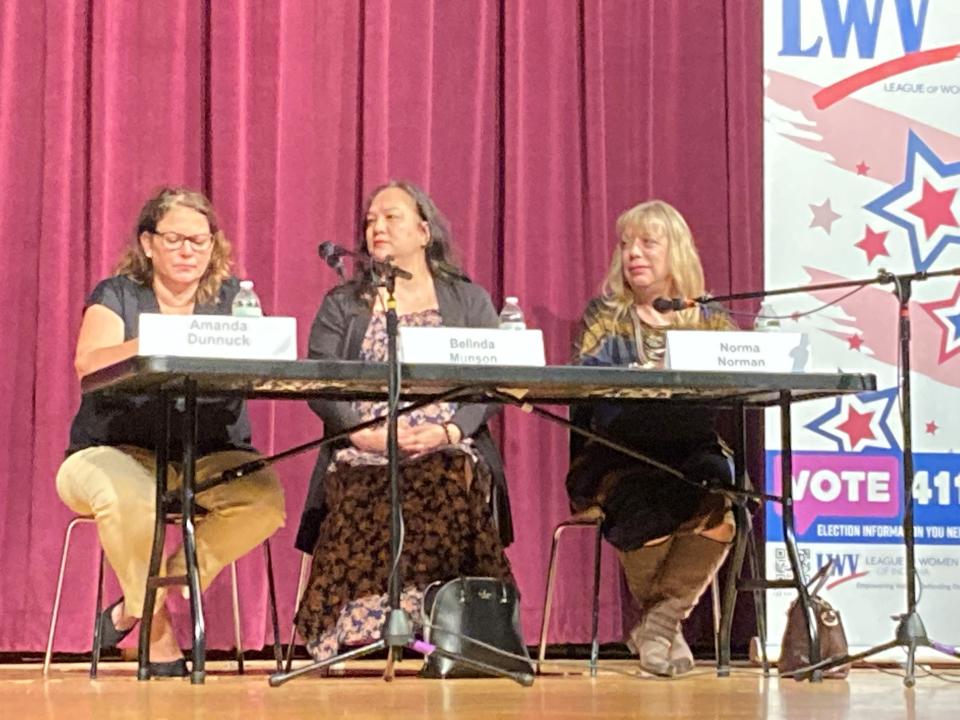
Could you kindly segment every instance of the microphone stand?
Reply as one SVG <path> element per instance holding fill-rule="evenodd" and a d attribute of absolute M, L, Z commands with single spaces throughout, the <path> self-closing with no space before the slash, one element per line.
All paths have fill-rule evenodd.
<path fill-rule="evenodd" d="M 960 267 L 942 271 L 895 274 L 880 269 L 876 278 L 861 280 L 842 281 L 768 291 L 737 293 L 714 297 L 702 296 L 696 299 L 697 304 L 748 299 L 819 290 L 864 286 L 875 284 L 893 284 L 893 291 L 898 301 L 899 343 L 898 351 L 901 370 L 901 417 L 903 441 L 901 474 L 903 499 L 902 525 L 906 560 L 906 578 L 907 608 L 905 613 L 894 617 L 898 622 L 894 639 L 877 645 L 859 653 L 823 659 L 795 672 L 794 676 L 799 679 L 818 675 L 821 671 L 848 664 L 896 647 L 903 647 L 908 651 L 903 686 L 912 688 L 915 684 L 915 654 L 918 647 L 927 647 L 948 656 L 960 658 L 960 649 L 932 640 L 928 635 L 917 609 L 913 491 L 914 468 L 911 395 L 912 391 L 911 370 L 911 323 L 909 309 L 913 283 L 933 278 L 960 275 Z M 815 659 L 818 654 L 812 647 L 811 658 Z"/>
<path fill-rule="evenodd" d="M 294 678 L 337 663 L 386 649 L 387 657 L 383 678 L 388 683 L 395 678 L 395 663 L 400 660 L 405 647 L 425 655 L 436 653 L 494 675 L 508 678 L 524 686 L 533 685 L 533 673 L 513 672 L 442 649 L 424 641 L 415 640 L 411 618 L 401 605 L 402 578 L 401 555 L 401 538 L 403 530 L 402 501 L 399 479 L 399 451 L 397 437 L 401 376 L 401 370 L 398 355 L 398 318 L 396 310 L 395 285 L 397 277 L 412 277 L 408 272 L 396 266 L 389 257 L 383 261 L 370 261 L 371 269 L 377 279 L 377 287 L 383 287 L 387 294 L 386 310 L 388 387 L 387 392 L 387 448 L 391 511 L 390 519 L 391 570 L 388 579 L 388 609 L 379 640 L 321 661 L 317 661 L 292 671 L 270 675 L 269 681 L 270 687 L 277 687 Z"/>

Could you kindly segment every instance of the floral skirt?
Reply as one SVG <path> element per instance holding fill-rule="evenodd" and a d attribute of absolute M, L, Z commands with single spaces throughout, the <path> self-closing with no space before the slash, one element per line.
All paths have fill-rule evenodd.
<path fill-rule="evenodd" d="M 313 557 L 310 577 L 297 614 L 297 628 L 315 659 L 326 659 L 338 653 L 341 645 L 365 644 L 379 639 L 387 605 L 387 587 L 391 567 L 389 482 L 385 465 L 340 465 L 327 475 L 325 488 L 329 511 L 322 524 Z M 471 456 L 458 449 L 448 448 L 401 463 L 400 472 L 404 529 L 400 568 L 404 591 L 401 604 L 418 624 L 423 589 L 433 581 L 450 579 L 462 575 L 490 576 L 513 582 L 511 571 L 493 521 L 489 503 L 491 477 L 483 462 L 475 464 Z"/>

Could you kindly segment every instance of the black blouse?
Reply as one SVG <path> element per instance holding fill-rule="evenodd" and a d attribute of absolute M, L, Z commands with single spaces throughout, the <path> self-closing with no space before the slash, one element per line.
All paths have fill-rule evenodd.
<path fill-rule="evenodd" d="M 157 421 L 160 410 L 158 399 L 153 395 L 113 395 L 97 393 L 83 396 L 70 430 L 69 454 L 88 447 L 130 445 L 155 450 L 157 445 Z M 250 428 L 244 401 L 238 398 L 231 399 L 198 399 L 197 454 L 202 455 L 217 451 L 235 449 L 252 450 Z M 160 311 L 154 291 L 127 276 L 118 275 L 100 281 L 87 299 L 85 307 L 96 304 L 105 306 L 122 318 L 124 325 L 124 340 L 138 338 L 139 313 L 156 313 Z M 216 302 L 196 305 L 194 314 L 229 315 L 233 299 L 240 287 L 236 278 L 229 278 L 222 285 Z M 176 407 L 172 418 L 170 458 L 175 461 L 183 451 L 178 430 L 183 419 L 182 407 Z"/>

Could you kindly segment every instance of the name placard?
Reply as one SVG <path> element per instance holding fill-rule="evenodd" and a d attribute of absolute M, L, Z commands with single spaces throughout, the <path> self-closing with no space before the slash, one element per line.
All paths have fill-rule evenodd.
<path fill-rule="evenodd" d="M 698 371 L 799 373 L 807 371 L 811 366 L 811 356 L 808 338 L 805 334 L 792 332 L 702 331 L 688 330 L 667 331 L 665 365 L 668 369 Z"/>
<path fill-rule="evenodd" d="M 400 327 L 399 348 L 400 361 L 407 363 L 493 365 L 545 366 L 545 359 L 542 330 L 508 330 L 476 328 L 430 327 Z"/>
<path fill-rule="evenodd" d="M 293 360 L 297 358 L 296 319 L 292 317 L 238 317 L 223 315 L 172 315 L 145 313 L 139 316 L 139 355 L 168 355 L 212 358 Z"/>

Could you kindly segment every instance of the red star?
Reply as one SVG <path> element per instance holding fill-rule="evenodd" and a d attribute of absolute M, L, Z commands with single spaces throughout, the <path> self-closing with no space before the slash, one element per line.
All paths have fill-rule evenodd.
<path fill-rule="evenodd" d="M 850 448 L 855 449 L 862 440 L 874 440 L 876 437 L 870 428 L 870 422 L 874 413 L 860 413 L 852 407 L 850 407 L 847 419 L 841 424 L 837 426 L 838 430 L 844 432 L 848 437 L 850 441 Z"/>
<path fill-rule="evenodd" d="M 858 175 L 867 175 L 870 168 L 864 161 L 862 161 L 856 165 L 856 170 Z"/>
<path fill-rule="evenodd" d="M 881 255 L 890 257 L 884 245 L 888 232 L 875 232 L 869 226 L 865 226 L 865 234 L 863 238 L 854 245 L 866 252 L 868 264 L 872 262 L 876 257 Z"/>
<path fill-rule="evenodd" d="M 800 316 L 800 315 L 799 311 L 795 311 L 791 313 L 790 318 L 793 322 L 799 322 Z"/>
<path fill-rule="evenodd" d="M 922 199 L 906 209 L 908 211 L 923 220 L 927 238 L 931 237 L 941 225 L 958 226 L 958 222 L 951 209 L 951 205 L 957 192 L 956 188 L 949 190 L 941 191 L 937 190 L 924 179 Z"/>
<path fill-rule="evenodd" d="M 926 433 L 928 434 L 935 435 L 939 427 L 934 420 L 926 423 Z"/>
<path fill-rule="evenodd" d="M 859 351 L 863 343 L 863 337 L 859 335 L 852 335 L 847 338 L 849 349 L 855 350 Z"/>

